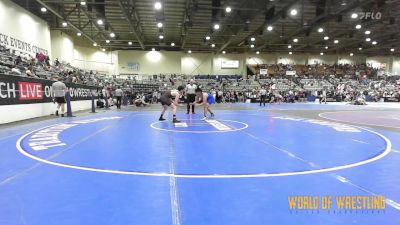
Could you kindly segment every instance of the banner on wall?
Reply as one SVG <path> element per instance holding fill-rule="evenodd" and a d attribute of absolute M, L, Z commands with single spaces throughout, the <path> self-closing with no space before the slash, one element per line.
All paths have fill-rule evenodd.
<path fill-rule="evenodd" d="M 286 71 L 286 75 L 291 76 L 292 76 L 296 75 L 296 71 Z"/>
<path fill-rule="evenodd" d="M 222 60 L 221 63 L 221 69 L 235 69 L 239 68 L 239 60 Z"/>
<path fill-rule="evenodd" d="M 128 67 L 128 70 L 134 71 L 138 71 L 140 70 L 140 66 L 139 62 L 128 62 L 127 69 Z"/>
<path fill-rule="evenodd" d="M 52 84 L 54 81 L 16 76 L 0 74 L 0 105 L 10 105 L 23 104 L 42 103 L 53 102 L 52 93 Z M 99 92 L 102 90 L 97 87 L 78 84 L 70 83 L 66 83 L 66 85 L 69 90 L 71 97 L 71 101 L 86 100 L 91 100 L 91 92 Z"/>
<path fill-rule="evenodd" d="M 268 73 L 268 69 L 260 69 L 260 74 L 263 75 L 267 75 Z"/>
<path fill-rule="evenodd" d="M 22 52 L 28 53 L 32 55 L 33 55 L 40 52 L 46 55 L 48 55 L 48 51 L 33 44 L 21 41 L 13 37 L 0 33 L 0 45 L 6 46 L 6 47 L 14 50 L 18 50 Z"/>

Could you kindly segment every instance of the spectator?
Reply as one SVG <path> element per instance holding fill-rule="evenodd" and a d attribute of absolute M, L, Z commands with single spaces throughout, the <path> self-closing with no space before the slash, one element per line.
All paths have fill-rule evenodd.
<path fill-rule="evenodd" d="M 27 70 L 25 72 L 28 77 L 38 78 L 37 77 L 39 76 L 36 76 L 35 72 L 34 74 L 33 66 L 29 66 Z"/>
<path fill-rule="evenodd" d="M 65 84 L 62 82 L 60 77 L 54 77 L 54 81 L 55 80 L 57 81 L 52 84 L 52 88 L 54 100 L 57 104 L 57 109 L 55 115 L 57 116 L 59 115 L 59 111 L 61 108 L 61 117 L 64 117 L 64 106 L 66 102 L 65 95 L 68 90 Z"/>
<path fill-rule="evenodd" d="M 119 85 L 115 91 L 116 101 L 117 109 L 120 109 L 121 107 L 121 102 L 123 94 L 123 90 L 122 90 Z"/>

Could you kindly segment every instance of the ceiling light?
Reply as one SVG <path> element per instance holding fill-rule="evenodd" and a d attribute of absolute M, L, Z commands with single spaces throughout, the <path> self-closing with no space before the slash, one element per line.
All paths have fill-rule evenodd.
<path fill-rule="evenodd" d="M 325 35 L 324 40 L 329 40 L 329 38 L 330 37 L 326 36 Z"/>
<path fill-rule="evenodd" d="M 289 55 L 292 55 L 292 52 L 290 50 Z"/>
<path fill-rule="evenodd" d="M 105 49 L 104 47 L 102 50 L 103 52 L 107 50 Z"/>
<path fill-rule="evenodd" d="M 393 52 L 396 50 L 393 48 L 391 48 L 390 51 Z"/>
<path fill-rule="evenodd" d="M 254 44 L 251 44 L 250 47 L 253 48 L 254 48 Z"/>
<path fill-rule="evenodd" d="M 356 13 L 352 13 L 351 16 L 352 19 L 356 19 L 358 16 L 358 14 Z"/>
<path fill-rule="evenodd" d="M 325 45 L 325 49 L 328 49 L 330 47 L 326 46 Z"/>
<path fill-rule="evenodd" d="M 157 25 L 158 28 L 162 28 L 163 27 L 163 23 L 162 22 L 158 22 Z"/>
<path fill-rule="evenodd" d="M 299 39 L 295 38 L 294 37 L 293 42 L 297 43 L 299 41 L 297 40 Z"/>
<path fill-rule="evenodd" d="M 372 31 L 366 30 L 365 33 L 367 35 L 369 35 L 371 32 Z"/>
<path fill-rule="evenodd" d="M 97 21 L 98 26 L 99 25 L 103 25 L 103 20 L 99 19 Z"/>
<path fill-rule="evenodd" d="M 206 40 L 210 40 L 210 36 L 206 36 L 205 38 Z"/>
<path fill-rule="evenodd" d="M 231 7 L 227 6 L 229 7 L 226 7 L 225 11 L 228 13 L 230 13 L 232 11 Z"/>
<path fill-rule="evenodd" d="M 94 45 L 96 48 L 97 44 L 98 43 L 93 43 L 93 47 Z"/>
<path fill-rule="evenodd" d="M 340 42 L 338 40 L 334 40 L 334 43 L 337 44 Z"/>
<path fill-rule="evenodd" d="M 323 53 L 322 51 L 320 54 L 321 56 L 325 54 Z"/>
<path fill-rule="evenodd" d="M 191 54 L 193 52 L 190 50 L 188 50 L 188 53 Z"/>
<path fill-rule="evenodd" d="M 358 50 L 361 51 L 362 49 L 362 47 L 359 47 Z"/>
<path fill-rule="evenodd" d="M 253 37 L 252 36 L 250 40 L 253 42 L 255 41 L 255 38 Z"/>
<path fill-rule="evenodd" d="M 129 40 L 128 45 L 132 45 L 132 42 L 130 41 Z"/>
<path fill-rule="evenodd" d="M 152 51 L 155 51 L 155 48 L 152 48 Z"/>
<path fill-rule="evenodd" d="M 106 40 L 106 43 L 110 43 L 110 40 Z"/>
<path fill-rule="evenodd" d="M 86 5 L 86 1 L 82 1 L 79 3 L 83 6 Z"/>
<path fill-rule="evenodd" d="M 290 12 L 291 15 L 293 16 L 297 15 L 297 10 L 296 9 L 292 9 Z"/>
<path fill-rule="evenodd" d="M 77 36 L 81 36 L 83 34 L 79 32 L 78 31 Z"/>
<path fill-rule="evenodd" d="M 164 39 L 164 36 L 163 35 L 159 35 L 159 39 Z"/>
<path fill-rule="evenodd" d="M 371 38 L 366 38 L 366 42 L 370 42 L 371 40 Z"/>
<path fill-rule="evenodd" d="M 115 36 L 115 33 L 110 33 L 109 37 L 110 36 L 112 38 L 116 37 Z"/>
<path fill-rule="evenodd" d="M 260 54 L 260 52 L 258 51 L 256 51 L 256 54 Z"/>
<path fill-rule="evenodd" d="M 358 24 L 354 27 L 357 29 L 361 29 L 362 26 L 359 24 Z"/>
<path fill-rule="evenodd" d="M 172 41 L 171 46 L 175 46 L 175 43 L 173 42 Z"/>
<path fill-rule="evenodd" d="M 215 44 L 211 44 L 211 47 L 214 48 L 215 46 Z"/>
<path fill-rule="evenodd" d="M 293 47 L 290 45 L 288 45 L 289 50 L 291 48 Z"/>
<path fill-rule="evenodd" d="M 226 54 L 226 51 L 222 51 L 222 54 Z"/>
<path fill-rule="evenodd" d="M 350 56 L 353 56 L 355 54 L 351 53 L 350 52 Z"/>
<path fill-rule="evenodd" d="M 323 28 L 319 28 L 318 31 L 320 33 L 321 33 L 325 30 Z"/>
<path fill-rule="evenodd" d="M 154 8 L 157 10 L 159 10 L 163 7 L 162 6 L 161 2 L 157 2 L 154 4 Z"/>
<path fill-rule="evenodd" d="M 372 44 L 375 45 L 378 43 L 375 41 L 373 41 Z"/>
<path fill-rule="evenodd" d="M 216 30 L 220 29 L 220 25 L 219 24 L 215 24 L 214 27 L 215 31 Z"/>
<path fill-rule="evenodd" d="M 41 12 L 47 12 L 47 9 L 44 7 L 42 7 L 41 10 Z"/>
<path fill-rule="evenodd" d="M 62 26 L 65 27 L 67 27 L 68 23 L 66 22 L 62 22 Z"/>
<path fill-rule="evenodd" d="M 267 28 L 268 31 L 272 31 L 273 29 L 273 27 L 269 25 Z"/>

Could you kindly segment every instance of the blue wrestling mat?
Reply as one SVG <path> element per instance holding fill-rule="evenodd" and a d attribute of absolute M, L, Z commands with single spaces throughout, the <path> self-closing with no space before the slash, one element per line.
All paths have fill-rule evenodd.
<path fill-rule="evenodd" d="M 366 127 L 367 121 L 349 124 L 352 111 L 333 113 L 339 107 L 297 104 L 272 105 L 274 110 L 267 111 L 254 107 L 244 110 L 217 110 L 215 118 L 202 120 L 199 114 L 190 115 L 177 114 L 182 123 L 172 124 L 170 114 L 168 121 L 158 122 L 159 112 L 112 111 L 73 118 L 60 118 L 2 129 L 0 133 L 0 225 L 11 225 L 73 225 L 77 224 L 98 225 L 160 224 L 165 225 L 242 225 L 286 224 L 309 225 L 319 224 L 330 225 L 357 224 L 368 225 L 397 225 L 400 220 L 400 157 L 399 130 L 388 130 L 383 127 Z M 361 209 L 333 207 L 323 209 L 323 199 L 317 207 L 290 207 L 292 199 L 299 196 L 312 196 L 320 200 L 329 195 L 334 200 L 342 196 L 358 196 L 383 197 L 384 208 L 372 209 L 365 207 Z M 310 116 L 302 116 L 282 111 L 299 108 L 306 110 L 322 110 L 325 114 Z M 398 113 L 392 112 L 390 117 L 396 120 Z"/>

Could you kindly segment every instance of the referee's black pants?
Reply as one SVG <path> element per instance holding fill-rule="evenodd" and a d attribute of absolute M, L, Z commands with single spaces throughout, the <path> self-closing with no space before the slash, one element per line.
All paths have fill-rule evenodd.
<path fill-rule="evenodd" d="M 260 107 L 262 104 L 262 102 L 265 107 L 266 95 L 260 95 Z"/>
<path fill-rule="evenodd" d="M 195 96 L 197 95 L 193 94 L 187 94 L 187 113 L 191 112 L 190 111 L 190 103 L 193 103 L 195 100 Z M 194 111 L 195 105 L 192 105 L 192 113 L 194 113 Z"/>
<path fill-rule="evenodd" d="M 118 109 L 121 108 L 121 104 L 122 96 L 117 96 L 116 98 L 117 100 L 116 105 L 117 103 L 117 107 Z"/>

